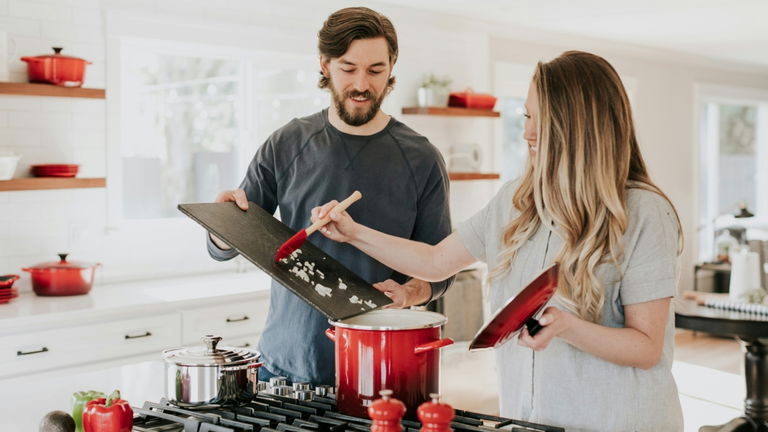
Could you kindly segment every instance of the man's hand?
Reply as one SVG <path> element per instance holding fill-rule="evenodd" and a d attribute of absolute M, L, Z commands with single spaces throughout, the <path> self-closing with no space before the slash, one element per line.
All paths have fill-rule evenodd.
<path fill-rule="evenodd" d="M 403 308 L 415 305 L 420 305 L 427 302 L 431 297 L 432 293 L 430 284 L 425 281 L 417 279 L 412 279 L 402 285 L 390 279 L 381 282 L 372 284 L 375 288 L 382 292 L 394 302 L 384 307 L 387 308 Z"/>
<path fill-rule="evenodd" d="M 237 189 L 233 190 L 228 190 L 220 193 L 213 202 L 219 203 L 224 202 L 234 202 L 240 209 L 244 211 L 248 209 L 248 201 L 245 193 L 243 189 Z M 229 250 L 231 247 L 214 235 L 209 233 L 210 238 L 217 247 L 223 250 Z"/>

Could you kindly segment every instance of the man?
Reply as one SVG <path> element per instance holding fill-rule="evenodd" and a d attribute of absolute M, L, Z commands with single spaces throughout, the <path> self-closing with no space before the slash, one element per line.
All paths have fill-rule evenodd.
<path fill-rule="evenodd" d="M 328 109 L 301 119 L 295 119 L 272 134 L 258 150 L 249 167 L 240 189 L 222 192 L 215 202 L 234 202 L 244 210 L 250 200 L 271 213 L 279 207 L 282 221 L 295 231 L 308 227 L 312 208 L 334 199 L 342 200 L 355 190 L 362 191 L 363 198 L 347 210 L 355 219 L 387 233 L 433 244 L 448 235 L 451 229 L 448 205 L 448 181 L 444 162 L 437 149 L 425 138 L 380 110 L 380 105 L 395 83 L 392 71 L 398 55 L 397 36 L 390 20 L 369 8 L 355 7 L 340 10 L 329 16 L 319 33 L 320 73 L 319 87 L 330 90 L 332 103 Z M 334 346 L 323 333 L 330 325 L 321 313 L 273 280 L 269 313 L 259 346 L 265 365 L 259 372 L 261 380 L 273 375 L 286 376 L 290 381 L 334 385 Z M 336 243 L 318 235 L 307 239 L 392 298 L 394 308 L 423 304 L 441 295 L 452 280 L 435 283 L 406 278 L 348 245 Z M 231 259 L 237 254 L 220 240 L 209 236 L 208 251 L 217 260 Z"/>

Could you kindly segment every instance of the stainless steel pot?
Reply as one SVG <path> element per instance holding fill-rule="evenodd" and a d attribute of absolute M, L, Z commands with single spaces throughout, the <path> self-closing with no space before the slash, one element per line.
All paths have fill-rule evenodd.
<path fill-rule="evenodd" d="M 165 372 L 165 391 L 168 401 L 181 406 L 191 406 L 250 401 L 254 395 L 258 393 L 258 368 L 264 364 L 259 362 L 260 354 L 256 351 L 244 348 L 216 347 L 222 338 L 217 336 L 207 335 L 201 338 L 205 346 L 175 348 L 162 351 L 162 356 L 166 363 Z"/>

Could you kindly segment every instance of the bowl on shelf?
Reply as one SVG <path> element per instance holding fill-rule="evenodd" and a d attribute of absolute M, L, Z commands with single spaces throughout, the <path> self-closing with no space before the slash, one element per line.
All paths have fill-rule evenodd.
<path fill-rule="evenodd" d="M 39 164 L 37 165 L 30 165 L 30 171 L 34 177 L 75 177 L 80 166 L 76 164 Z"/>
<path fill-rule="evenodd" d="M 13 288 L 13 283 L 19 279 L 19 275 L 11 274 L 6 275 L 0 275 L 0 304 L 2 304 L 10 302 L 12 298 L 18 296 L 18 292 L 16 288 Z"/>
<path fill-rule="evenodd" d="M 18 162 L 21 157 L 21 155 L 0 153 L 0 180 L 10 180 L 13 176 Z"/>

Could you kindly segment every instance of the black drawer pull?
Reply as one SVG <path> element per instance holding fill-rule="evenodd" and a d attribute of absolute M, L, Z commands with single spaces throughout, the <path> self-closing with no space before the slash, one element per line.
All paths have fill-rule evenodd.
<path fill-rule="evenodd" d="M 230 323 L 233 322 L 237 322 L 249 320 L 249 316 L 245 315 L 241 316 L 243 317 L 235 318 L 226 318 L 226 322 Z"/>
<path fill-rule="evenodd" d="M 131 339 L 135 339 L 147 337 L 152 336 L 152 333 L 148 331 L 147 330 L 144 334 L 136 335 L 125 335 L 124 337 L 126 340 Z"/>
<path fill-rule="evenodd" d="M 33 351 L 17 351 L 17 356 L 29 355 L 47 352 L 49 351 L 47 347 L 42 347 L 42 349 Z"/>

